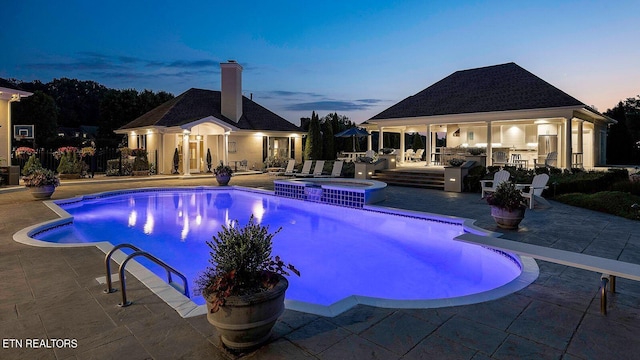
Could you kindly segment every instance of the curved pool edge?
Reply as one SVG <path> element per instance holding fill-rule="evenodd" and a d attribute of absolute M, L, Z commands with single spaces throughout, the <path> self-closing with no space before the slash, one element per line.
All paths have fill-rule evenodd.
<path fill-rule="evenodd" d="M 453 298 L 421 300 L 398 300 L 352 295 L 328 306 L 309 303 L 293 300 L 285 300 L 285 307 L 290 310 L 299 311 L 326 317 L 334 317 L 360 304 L 384 308 L 412 309 L 433 308 L 474 304 L 497 299 L 521 290 L 536 280 L 539 274 L 539 267 L 533 258 L 509 253 L 514 261 L 520 261 L 522 273 L 510 282 L 492 290 Z M 205 190 L 226 191 L 231 188 L 260 194 L 275 195 L 272 190 L 249 188 L 238 186 L 219 187 L 213 186 L 191 186 L 169 188 L 147 187 L 128 190 L 116 190 L 77 196 L 65 199 L 43 201 L 59 218 L 32 225 L 20 230 L 12 236 L 15 242 L 37 247 L 82 247 L 95 246 L 106 254 L 115 246 L 107 241 L 92 243 L 54 243 L 38 240 L 30 237 L 39 232 L 59 226 L 67 225 L 73 221 L 73 217 L 57 205 L 57 203 L 68 203 L 108 196 L 115 196 L 128 193 L 164 190 Z M 136 261 L 130 260 L 126 270 L 170 306 L 183 318 L 206 315 L 206 306 L 197 304 Z M 445 222 L 460 225 L 467 232 L 485 236 L 499 237 L 503 234 L 486 230 L 475 225 L 475 220 L 466 218 L 373 205 L 365 205 L 362 210 L 373 211 Z M 112 258 L 119 266 L 126 258 L 127 254 L 119 250 L 113 254 Z M 95 278 L 98 283 L 105 283 L 105 275 Z M 115 282 L 119 281 L 116 275 Z"/>

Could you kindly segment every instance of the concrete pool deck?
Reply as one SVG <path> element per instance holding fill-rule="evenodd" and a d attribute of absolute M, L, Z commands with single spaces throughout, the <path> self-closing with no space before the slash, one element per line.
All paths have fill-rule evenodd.
<path fill-rule="evenodd" d="M 0 359 L 77 359 L 100 358 L 145 359 L 211 358 L 292 359 L 410 359 L 441 358 L 464 359 L 553 358 L 578 359 L 629 358 L 640 354 L 640 283 L 618 278 L 617 293 L 610 296 L 608 316 L 599 314 L 598 282 L 600 274 L 539 261 L 540 277 L 529 287 L 500 299 L 476 305 L 416 310 L 385 309 L 358 306 L 334 318 L 327 318 L 287 310 L 275 328 L 271 343 L 249 354 L 232 354 L 222 349 L 215 332 L 204 316 L 184 319 L 134 278 L 127 283 L 128 295 L 135 305 L 127 308 L 118 308 L 119 294 L 106 295 L 95 279 L 103 275 L 103 253 L 95 247 L 77 248 L 36 248 L 14 242 L 12 237 L 19 229 L 57 217 L 42 202 L 33 200 L 27 191 L 0 191 L 0 272 L 5 279 L 0 295 Z M 551 208 L 528 211 L 519 231 L 500 231 L 509 239 L 640 264 L 640 223 L 553 202 Z M 476 226 L 498 232 L 486 204 L 478 195 L 389 186 L 386 190 L 387 199 L 378 205 L 477 219 Z M 117 189 L 137 187 L 215 185 L 214 178 L 194 176 L 188 178 L 158 177 L 117 181 L 84 180 L 64 183 L 55 191 L 54 199 Z M 274 177 L 267 175 L 234 176 L 231 184 L 272 189 Z M 44 339 L 74 340 L 77 346 L 56 347 L 54 342 L 40 342 Z M 385 264 L 391 272 L 393 264 Z"/>

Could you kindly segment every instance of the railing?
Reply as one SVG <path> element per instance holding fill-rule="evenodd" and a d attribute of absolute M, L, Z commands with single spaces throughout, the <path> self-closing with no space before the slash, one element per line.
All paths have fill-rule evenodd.
<path fill-rule="evenodd" d="M 172 279 L 172 273 L 178 275 L 183 281 L 183 287 L 182 292 L 185 296 L 190 297 L 189 294 L 188 282 L 185 276 L 177 270 L 156 257 L 130 244 L 119 244 L 112 249 L 105 257 L 105 263 L 107 282 L 107 289 L 105 289 L 105 293 L 111 293 L 117 291 L 111 287 L 111 282 L 110 259 L 112 254 L 118 249 L 126 247 L 135 250 L 132 254 L 128 255 L 119 268 L 119 279 L 121 283 L 122 293 L 122 303 L 118 306 L 127 307 L 133 303 L 127 300 L 126 289 L 126 281 L 124 275 L 126 264 L 135 257 L 142 256 L 152 261 L 162 267 L 167 271 L 167 282 L 172 286 L 177 289 Z"/>

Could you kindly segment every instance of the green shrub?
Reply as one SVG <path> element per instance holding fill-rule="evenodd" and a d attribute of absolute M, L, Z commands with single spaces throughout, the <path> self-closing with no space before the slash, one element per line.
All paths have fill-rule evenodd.
<path fill-rule="evenodd" d="M 35 154 L 29 157 L 22 170 L 22 175 L 25 176 L 29 175 L 35 171 L 43 168 L 41 163 L 39 159 L 37 158 Z"/>
<path fill-rule="evenodd" d="M 564 194 L 556 197 L 555 200 L 570 205 L 584 208 L 606 213 L 631 219 L 640 219 L 638 210 L 632 208 L 632 204 L 640 204 L 640 196 L 633 195 L 617 191 L 603 191 L 594 194 L 572 193 Z"/>

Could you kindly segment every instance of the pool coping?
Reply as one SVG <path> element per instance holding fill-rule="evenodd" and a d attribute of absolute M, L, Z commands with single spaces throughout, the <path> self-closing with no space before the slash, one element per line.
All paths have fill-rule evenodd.
<path fill-rule="evenodd" d="M 287 309 L 328 317 L 334 317 L 359 304 L 385 308 L 435 308 L 473 304 L 501 298 L 524 288 L 536 280 L 539 274 L 539 267 L 533 258 L 508 253 L 512 258 L 519 261 L 522 271 L 520 275 L 508 283 L 492 290 L 453 298 L 420 300 L 400 300 L 351 295 L 330 305 L 322 305 L 293 300 L 284 300 Z M 58 206 L 55 202 L 77 202 L 88 199 L 132 193 L 174 189 L 183 190 L 191 190 L 196 189 L 222 191 L 231 189 L 275 196 L 274 191 L 238 186 L 219 187 L 211 186 L 189 186 L 187 187 L 148 187 L 131 190 L 116 190 L 78 196 L 66 199 L 42 201 L 60 218 L 47 221 L 24 228 L 13 235 L 13 240 L 26 245 L 38 247 L 83 247 L 94 246 L 106 254 L 115 246 L 107 241 L 92 243 L 52 243 L 31 238 L 35 234 L 59 226 L 67 225 L 73 221 L 73 216 Z M 145 285 L 184 318 L 207 314 L 206 305 L 198 305 L 138 262 L 131 259 L 127 265 L 127 271 Z M 474 225 L 475 220 L 452 216 L 372 205 L 365 205 L 361 210 L 418 218 L 433 221 L 439 221 L 462 226 L 465 232 L 486 236 L 501 237 L 501 233 L 485 230 Z M 126 259 L 127 254 L 118 249 L 111 257 L 119 266 Z M 95 279 L 100 283 L 106 283 L 105 275 Z M 117 274 L 111 274 L 113 282 L 119 281 Z M 337 206 L 328 204 L 322 204 L 328 206 Z"/>

